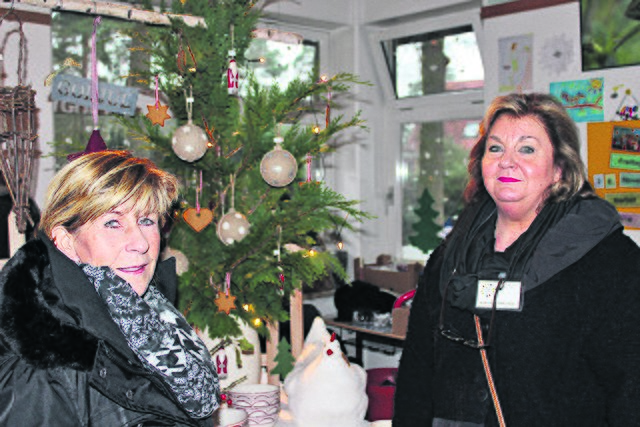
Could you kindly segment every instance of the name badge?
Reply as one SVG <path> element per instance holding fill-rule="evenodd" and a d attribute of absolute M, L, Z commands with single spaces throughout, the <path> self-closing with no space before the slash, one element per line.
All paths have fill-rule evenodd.
<path fill-rule="evenodd" d="M 522 304 L 522 283 L 518 281 L 505 281 L 501 289 L 498 290 L 496 301 L 496 310 L 508 310 L 517 311 L 521 310 Z M 476 300 L 476 309 L 493 309 L 494 297 L 497 288 L 499 280 L 478 280 L 478 290 Z"/>

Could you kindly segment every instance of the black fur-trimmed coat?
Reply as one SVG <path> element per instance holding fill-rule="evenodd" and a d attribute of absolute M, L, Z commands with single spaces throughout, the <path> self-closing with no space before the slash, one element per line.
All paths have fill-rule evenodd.
<path fill-rule="evenodd" d="M 182 410 L 168 388 L 159 377 L 145 369 L 132 351 L 91 284 L 77 265 L 63 254 L 44 236 L 23 246 L 7 264 L 0 274 L 0 426 L 44 426 L 48 427 L 93 426 L 213 426 L 212 419 L 194 420 Z M 173 259 L 159 264 L 156 273 L 156 285 L 172 302 L 175 298 L 175 264 Z"/>
<path fill-rule="evenodd" d="M 521 427 L 617 427 L 640 426 L 640 248 L 618 229 L 604 239 L 585 255 L 524 295 L 524 306 L 521 312 L 496 311 L 490 345 L 487 354 L 506 425 Z M 395 399 L 393 427 L 437 426 L 442 427 L 497 427 L 498 423 L 479 351 L 448 340 L 435 333 L 443 308 L 439 285 L 443 246 L 430 256 L 412 305 L 407 335 L 400 364 Z M 475 327 L 472 313 L 448 306 L 444 314 L 444 323 L 463 327 L 461 335 L 469 339 L 475 338 Z M 566 239 L 565 245 L 556 252 L 561 259 L 564 248 L 576 243 L 574 239 Z M 484 319 L 482 325 L 486 335 L 491 319 Z"/>

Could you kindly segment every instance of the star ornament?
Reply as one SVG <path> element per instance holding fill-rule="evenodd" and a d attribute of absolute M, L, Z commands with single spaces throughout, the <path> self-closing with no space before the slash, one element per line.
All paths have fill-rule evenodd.
<path fill-rule="evenodd" d="M 147 105 L 148 111 L 145 117 L 149 118 L 154 125 L 157 124 L 163 127 L 165 120 L 172 118 L 167 112 L 169 106 L 163 106 L 159 103 L 156 105 Z"/>
<path fill-rule="evenodd" d="M 231 310 L 236 308 L 235 301 L 236 297 L 229 294 L 227 295 L 225 292 L 219 291 L 215 300 L 215 303 L 218 308 L 218 312 L 225 312 L 228 316 Z"/>

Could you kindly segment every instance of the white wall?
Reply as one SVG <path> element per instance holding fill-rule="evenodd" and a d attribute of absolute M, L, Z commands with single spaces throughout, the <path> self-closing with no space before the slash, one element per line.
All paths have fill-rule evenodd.
<path fill-rule="evenodd" d="M 33 182 L 31 195 L 42 208 L 46 187 L 53 174 L 53 157 L 46 157 L 52 151 L 49 143 L 53 138 L 53 117 L 51 104 L 48 100 L 50 88 L 44 86 L 44 81 L 51 69 L 50 26 L 23 21 L 23 30 L 26 40 L 27 51 L 26 76 L 23 85 L 29 85 L 36 91 L 35 102 L 37 111 L 39 148 L 42 152 L 35 174 L 32 178 Z M 8 39 L 4 54 L 4 70 L 7 76 L 2 83 L 3 86 L 15 87 L 18 83 L 18 35 L 14 33 Z M 0 27 L 0 40 L 4 41 L 7 33 L 19 28 L 17 21 L 9 21 L 5 19 Z M 17 5 L 16 9 L 32 12 L 43 13 L 47 17 L 50 12 L 24 6 Z M 0 7 L 0 13 L 5 13 L 6 9 Z"/>
<path fill-rule="evenodd" d="M 640 67 L 623 67 L 587 72 L 581 72 L 580 27 L 579 2 L 571 3 L 487 19 L 483 22 L 483 49 L 485 68 L 485 103 L 489 103 L 495 96 L 499 95 L 498 74 L 499 55 L 498 50 L 498 41 L 502 38 L 528 34 L 533 34 L 533 91 L 542 92 L 549 92 L 549 86 L 551 82 L 579 80 L 600 77 L 604 77 L 604 116 L 607 121 L 615 120 L 615 111 L 619 104 L 621 98 L 611 99 L 612 88 L 623 83 L 625 89 L 631 89 L 633 94 L 640 94 L 640 80 L 638 76 Z M 562 36 L 571 43 L 572 60 L 565 71 L 556 74 L 544 68 L 544 47 L 549 41 Z M 577 123 L 581 136 L 582 148 L 581 153 L 586 165 L 587 161 L 587 137 L 586 122 Z M 627 234 L 640 244 L 640 230 L 627 230 Z"/>
<path fill-rule="evenodd" d="M 366 5 L 359 16 L 362 22 L 368 23 L 379 22 L 388 22 L 391 20 L 398 21 L 402 19 L 414 19 L 418 16 L 440 9 L 453 7 L 472 3 L 475 4 L 479 1 L 469 0 L 395 0 L 391 1 L 387 0 L 363 0 L 362 4 Z"/>
<path fill-rule="evenodd" d="M 376 155 L 382 145 L 391 143 L 384 139 L 385 123 L 385 103 L 381 88 L 379 73 L 373 62 L 368 30 L 364 25 L 365 15 L 376 9 L 369 1 L 354 0 L 326 3 L 319 5 L 309 1 L 274 3 L 266 8 L 267 19 L 281 19 L 285 28 L 303 33 L 311 28 L 326 42 L 320 48 L 322 55 L 330 54 L 321 58 L 321 73 L 332 75 L 339 72 L 355 73 L 361 79 L 374 85 L 354 85 L 349 93 L 333 99 L 343 108 L 339 111 L 335 109 L 334 114 L 344 114 L 346 118 L 360 111 L 368 129 L 351 129 L 340 134 L 336 141 L 340 146 L 339 150 L 325 159 L 326 172 L 325 183 L 347 198 L 360 201 L 359 208 L 377 217 L 362 224 L 354 224 L 361 232 L 343 232 L 344 246 L 350 257 L 348 265 L 351 272 L 353 258 L 363 255 L 366 260 L 372 261 L 381 253 L 393 253 L 392 236 L 384 221 L 389 210 L 384 197 L 394 178 L 386 176 L 385 162 L 389 159 Z"/>

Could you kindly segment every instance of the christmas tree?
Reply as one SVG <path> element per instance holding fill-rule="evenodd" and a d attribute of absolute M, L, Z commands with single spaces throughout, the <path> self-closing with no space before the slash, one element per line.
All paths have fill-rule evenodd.
<path fill-rule="evenodd" d="M 152 54 L 149 81 L 158 76 L 159 90 L 167 97 L 170 114 L 180 123 L 178 130 L 170 133 L 143 116 L 126 123 L 136 139 L 144 139 L 153 150 L 160 166 L 175 173 L 183 182 L 182 200 L 176 211 L 168 239 L 168 248 L 183 253 L 188 261 L 188 270 L 179 277 L 179 306 L 190 322 L 201 329 L 208 328 L 211 338 L 239 335 L 238 319 L 242 319 L 263 333 L 267 332 L 265 322 L 285 321 L 289 316 L 282 303 L 295 290 L 330 274 L 346 279 L 342 266 L 330 252 L 317 250 L 315 236 L 340 224 L 350 229 L 369 215 L 357 209 L 357 203 L 310 179 L 310 160 L 333 151 L 332 137 L 345 129 L 365 126 L 357 114 L 349 118 L 330 114 L 340 97 L 353 84 L 363 83 L 351 74 L 340 74 L 324 78 L 309 76 L 307 80 L 297 79 L 285 87 L 261 87 L 247 72 L 245 55 L 260 14 L 251 1 L 190 0 L 174 3 L 172 12 L 203 17 L 204 26 L 189 26 L 179 19 L 174 20 L 170 30 L 149 33 L 144 43 Z M 312 132 L 313 123 L 304 124 L 315 112 L 326 113 L 326 122 L 319 132 Z M 274 177 L 288 167 L 293 181 L 285 185 Z M 194 133 L 204 135 L 208 146 L 199 158 L 202 141 L 190 139 Z M 235 66 L 240 70 L 240 93 L 235 95 Z M 293 165 L 279 163 L 287 153 L 294 159 Z M 191 126 L 188 133 L 179 134 L 186 126 Z"/>
<path fill-rule="evenodd" d="M 278 352 L 274 360 L 276 363 L 275 367 L 271 370 L 270 375 L 280 375 L 281 379 L 284 380 L 288 374 L 292 371 L 294 366 L 295 360 L 290 351 L 291 347 L 288 341 L 283 337 L 278 344 Z"/>
<path fill-rule="evenodd" d="M 441 239 L 438 234 L 442 228 L 435 221 L 440 214 L 432 207 L 434 200 L 428 188 L 425 188 L 422 193 L 418 201 L 419 207 L 415 210 L 415 214 L 420 218 L 417 222 L 413 224 L 413 229 L 415 234 L 409 237 L 410 243 L 426 253 L 436 248 L 441 241 Z"/>

